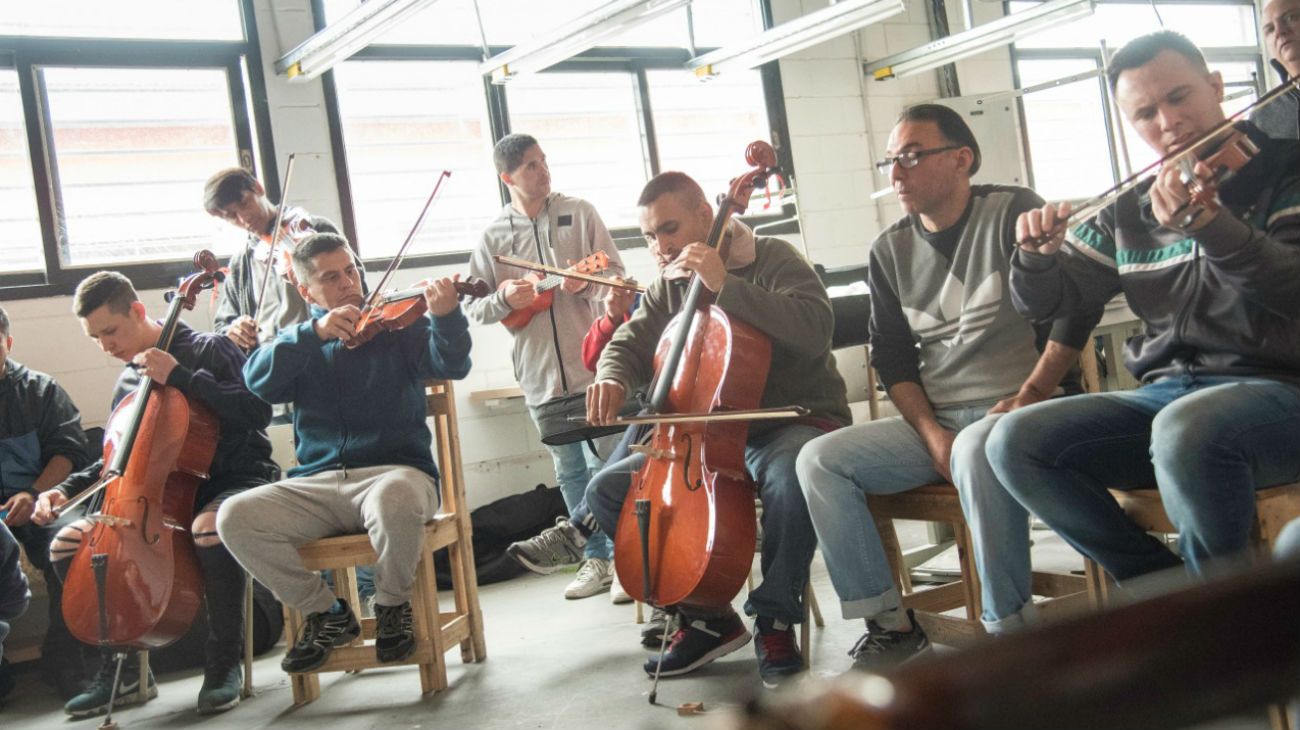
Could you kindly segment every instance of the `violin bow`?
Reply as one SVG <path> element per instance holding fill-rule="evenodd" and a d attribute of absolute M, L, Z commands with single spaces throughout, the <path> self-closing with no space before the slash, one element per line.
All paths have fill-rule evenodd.
<path fill-rule="evenodd" d="M 1098 195 L 1086 201 L 1063 221 L 1059 221 L 1052 234 L 1025 242 L 1044 242 L 1062 230 L 1068 231 L 1071 225 L 1090 219 L 1108 205 L 1116 197 L 1135 187 L 1146 179 L 1148 174 L 1167 163 L 1180 161 L 1211 142 L 1250 112 L 1267 105 L 1293 89 L 1300 89 L 1300 76 L 1296 76 L 1260 97 L 1256 101 L 1224 119 L 1186 147 L 1171 153 L 1155 161 Z"/>
<path fill-rule="evenodd" d="M 443 169 L 440 173 L 434 187 L 413 226 L 383 275 L 379 283 L 372 291 L 369 298 L 363 306 L 363 313 L 369 312 L 381 298 L 384 288 L 397 269 L 408 248 L 421 228 L 427 214 L 445 179 L 451 176 L 451 171 Z M 367 321 L 364 317 L 358 325 L 358 330 Z"/>
<path fill-rule="evenodd" d="M 620 282 L 614 280 L 551 266 L 501 254 L 494 254 L 493 259 L 500 263 L 525 269 L 588 282 L 609 287 L 642 293 L 646 292 L 646 287 L 627 281 Z"/>
<path fill-rule="evenodd" d="M 259 321 L 260 311 L 265 299 L 265 293 L 271 272 L 274 268 L 276 248 L 281 234 L 281 228 L 285 211 L 287 206 L 289 187 L 291 183 L 296 153 L 290 153 L 287 160 L 285 178 L 280 197 L 281 201 L 278 207 L 273 229 L 266 269 L 263 275 L 253 314 L 253 320 L 255 324 Z"/>

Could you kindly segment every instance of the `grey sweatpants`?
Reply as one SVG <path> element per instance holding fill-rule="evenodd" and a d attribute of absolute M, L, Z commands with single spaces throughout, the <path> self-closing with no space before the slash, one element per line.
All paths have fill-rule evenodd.
<path fill-rule="evenodd" d="M 217 527 L 224 544 L 248 572 L 273 591 L 280 600 L 306 614 L 324 611 L 334 604 L 334 595 L 320 575 L 304 568 L 296 547 L 316 539 L 366 531 L 378 557 L 375 579 L 377 604 L 395 606 L 410 600 L 423 539 L 423 526 L 438 510 L 437 480 L 421 470 L 405 466 L 379 466 L 325 472 L 282 481 L 251 489 L 225 501 L 218 510 Z"/>

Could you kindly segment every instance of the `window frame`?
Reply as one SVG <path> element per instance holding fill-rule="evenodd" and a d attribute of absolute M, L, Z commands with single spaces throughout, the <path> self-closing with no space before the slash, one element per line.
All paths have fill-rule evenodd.
<path fill-rule="evenodd" d="M 0 67 L 13 69 L 17 73 L 44 260 L 44 272 L 0 273 L 0 297 L 12 300 L 71 294 L 82 279 L 100 268 L 111 268 L 128 276 L 138 290 L 169 288 L 194 269 L 191 260 L 68 267 L 61 263 L 56 220 L 62 203 L 55 146 L 42 67 L 115 68 L 204 68 L 225 70 L 234 131 L 240 163 L 256 173 L 260 162 L 266 169 L 261 175 L 271 196 L 278 198 L 279 186 L 271 143 L 270 122 L 258 37 L 253 19 L 253 0 L 237 0 L 244 34 L 244 41 L 210 41 L 0 36 Z"/>
<path fill-rule="evenodd" d="M 1010 48 L 1014 88 L 1023 89 L 1019 61 L 1056 60 L 1085 60 L 1091 62 L 1099 71 L 1102 67 L 1101 49 L 1080 47 L 1063 49 L 1047 48 L 1022 48 L 1013 43 Z M 1261 42 L 1258 47 L 1244 46 L 1226 46 L 1201 49 L 1208 63 L 1253 63 L 1256 69 L 1257 91 L 1260 95 L 1267 89 L 1267 52 Z M 1122 133 L 1116 126 L 1116 120 L 1107 112 L 1114 103 L 1104 75 L 1099 75 L 1096 80 L 1100 96 L 1106 140 L 1110 153 L 1109 161 L 1114 182 L 1125 178 L 1121 159 L 1118 136 Z M 1250 6 L 1258 23 L 1258 7 L 1253 0 L 1097 0 L 1098 4 L 1124 4 L 1149 6 L 1171 5 Z M 1027 129 L 1027 119 L 1023 97 L 1016 100 L 1022 130 L 1021 141 L 1022 154 L 1025 161 L 1027 187 L 1035 188 L 1034 170 Z M 1003 12 L 1010 12 L 1011 0 L 1003 0 Z M 1125 139 L 1130 145 L 1142 141 Z M 1238 82 L 1228 86 L 1239 87 L 1243 85 Z"/>
<path fill-rule="evenodd" d="M 645 153 L 653 176 L 661 169 L 646 70 L 683 70 L 692 53 L 686 49 L 673 47 L 640 47 L 604 46 L 589 49 L 540 73 L 593 72 L 625 73 L 632 75 L 636 88 L 639 122 L 645 131 Z M 332 70 L 321 75 L 340 206 L 342 228 L 349 241 L 357 242 L 356 218 L 341 119 L 338 91 Z M 794 169 L 778 63 L 773 61 L 759 68 L 771 138 L 777 151 L 779 164 L 789 184 L 793 185 Z M 358 51 L 350 59 L 370 61 L 482 61 L 483 46 L 389 45 L 375 44 Z M 493 145 L 510 132 L 508 105 L 509 85 L 495 85 L 485 76 L 483 84 Z M 471 249 L 460 251 L 409 255 L 403 258 L 399 268 L 408 268 L 466 264 L 470 260 Z M 620 250 L 647 246 L 637 227 L 611 227 L 610 234 Z M 786 204 L 780 212 L 743 216 L 746 221 L 755 224 L 771 223 L 794 218 L 794 205 Z M 752 0 L 765 28 L 773 26 L 770 0 Z M 315 30 L 325 28 L 324 0 L 311 0 Z M 387 269 L 393 257 L 367 258 L 363 249 L 360 254 L 370 269 Z M 774 234 L 799 232 L 797 219 L 769 229 Z M 509 194 L 504 185 L 497 185 L 502 206 L 509 202 Z M 509 50 L 510 46 L 490 45 L 487 52 L 493 55 Z M 698 48 L 701 55 L 711 48 Z"/>

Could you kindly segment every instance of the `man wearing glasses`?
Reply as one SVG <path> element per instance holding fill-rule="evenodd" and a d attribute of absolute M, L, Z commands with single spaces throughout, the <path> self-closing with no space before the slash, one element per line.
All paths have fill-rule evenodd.
<path fill-rule="evenodd" d="M 984 623 L 991 632 L 1017 628 L 1031 604 L 1028 514 L 1001 486 L 984 458 L 984 441 L 997 415 L 1078 388 L 1077 372 L 1069 373 L 1100 314 L 1033 326 L 1014 310 L 1007 286 L 1017 215 L 1038 206 L 1039 196 L 1027 188 L 970 184 L 982 161 L 978 143 L 959 113 L 938 104 L 924 104 L 905 109 L 889 137 L 886 159 L 877 165 L 888 176 L 906 215 L 877 237 L 869 252 L 870 334 L 873 362 L 900 416 L 847 427 L 817 438 L 804 447 L 797 460 L 798 475 L 844 617 L 865 619 L 866 632 L 850 651 L 858 667 L 879 670 L 925 648 L 926 638 L 904 610 L 864 495 L 898 493 L 926 484 L 949 481 L 957 486 L 973 536 L 982 586 Z"/>

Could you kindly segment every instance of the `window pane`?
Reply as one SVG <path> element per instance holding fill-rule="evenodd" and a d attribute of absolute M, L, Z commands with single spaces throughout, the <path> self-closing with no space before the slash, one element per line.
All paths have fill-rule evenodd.
<path fill-rule="evenodd" d="M 0 32 L 7 35 L 119 38 L 137 38 L 183 40 L 243 40 L 239 0 L 184 0 L 184 11 L 180 12 L 177 0 L 42 0 L 35 2 L 6 0 L 0 4 Z"/>
<path fill-rule="evenodd" d="M 1028 94 L 1023 99 L 1035 190 L 1047 200 L 1088 198 L 1114 185 L 1099 79 L 1092 78 Z M 1089 60 L 1022 60 L 1018 64 L 1022 88 L 1095 69 L 1095 63 Z"/>
<path fill-rule="evenodd" d="M 370 260 L 394 255 L 409 232 L 442 169 L 452 170 L 410 250 L 411 254 L 468 250 L 502 205 L 490 156 L 492 144 L 482 80 L 473 62 L 350 61 L 334 68 L 356 220 L 359 251 Z"/>
<path fill-rule="evenodd" d="M 701 184 L 710 200 L 728 189 L 729 181 L 747 168 L 743 156 L 746 145 L 755 140 L 771 140 L 760 75 L 756 70 L 722 74 L 705 83 L 682 71 L 647 71 L 661 169 L 686 171 Z"/>
<path fill-rule="evenodd" d="M 13 69 L 0 69 L 0 273 L 40 271 L 44 268 L 41 236 L 17 74 Z"/>
<path fill-rule="evenodd" d="M 1154 8 L 1148 4 L 1106 3 L 1098 6 L 1094 15 L 1067 24 L 1055 26 L 1017 41 L 1018 48 L 1084 48 L 1096 51 L 1098 39 L 1104 38 L 1113 52 L 1132 39 L 1152 32 L 1162 27 L 1182 33 L 1202 48 L 1242 46 L 1254 47 L 1258 44 L 1254 8 L 1249 5 L 1226 5 L 1159 3 Z M 1036 3 L 1014 2 L 1009 6 L 1012 12 L 1032 7 Z"/>
<path fill-rule="evenodd" d="M 711 2 L 693 2 L 692 7 L 696 45 L 700 48 L 720 47 L 739 42 L 762 31 L 763 27 L 756 0 L 715 0 Z M 808 12 L 815 10 L 815 5 Z"/>
<path fill-rule="evenodd" d="M 542 73 L 512 81 L 507 88 L 512 131 L 530 134 L 538 139 L 547 156 L 554 190 L 585 199 L 594 204 L 608 227 L 637 226 L 636 198 L 649 177 L 649 166 L 644 153 L 644 137 L 637 112 L 634 79 L 627 73 Z"/>
<path fill-rule="evenodd" d="M 216 170 L 239 164 L 224 69 L 44 68 L 62 208 L 61 261 L 71 266 L 186 259 L 201 247 L 228 254 L 241 239 L 233 228 L 203 212 L 203 182 Z"/>

